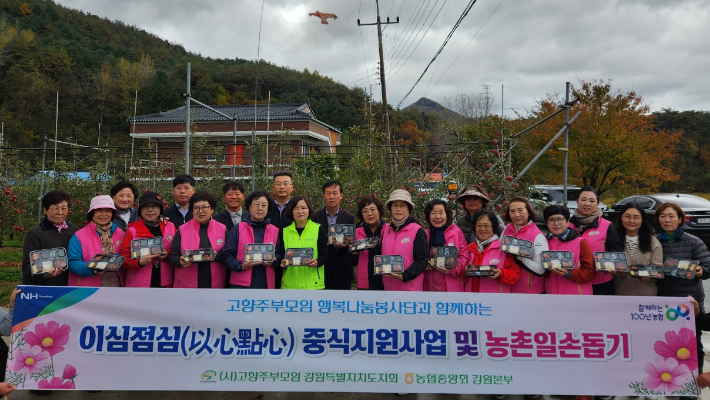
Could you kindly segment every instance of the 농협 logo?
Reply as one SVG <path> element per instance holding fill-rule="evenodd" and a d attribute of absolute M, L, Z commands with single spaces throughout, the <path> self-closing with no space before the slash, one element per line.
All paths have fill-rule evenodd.
<path fill-rule="evenodd" d="M 216 382 L 212 380 L 215 379 L 217 375 L 215 371 L 211 370 L 207 370 L 202 373 L 200 377 L 202 383 L 203 382 Z"/>
<path fill-rule="evenodd" d="M 667 308 L 666 313 L 666 319 L 670 321 L 674 321 L 680 317 L 690 320 L 689 314 L 691 310 L 687 305 L 681 304 L 675 308 L 671 308 L 667 305 L 664 306 Z"/>

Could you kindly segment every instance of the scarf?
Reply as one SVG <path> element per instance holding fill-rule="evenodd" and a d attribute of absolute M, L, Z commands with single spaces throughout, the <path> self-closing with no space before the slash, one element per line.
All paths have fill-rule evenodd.
<path fill-rule="evenodd" d="M 444 234 L 446 230 L 450 225 L 448 222 L 441 227 L 437 228 L 432 226 L 429 228 L 430 232 L 430 247 L 442 246 L 446 246 L 445 234 Z"/>
<path fill-rule="evenodd" d="M 103 254 L 107 254 L 112 255 L 116 253 L 112 239 L 111 235 L 111 231 L 112 223 L 102 226 L 100 225 L 96 225 L 96 230 L 98 234 L 99 232 L 101 242 L 102 252 Z"/>
<path fill-rule="evenodd" d="M 148 220 L 143 219 L 143 223 L 147 226 L 145 227 L 154 227 L 159 226 L 159 222 L 161 221 L 157 220 L 152 222 L 146 221 Z"/>
<path fill-rule="evenodd" d="M 125 222 L 127 225 L 129 221 L 131 216 L 131 209 L 130 208 L 123 210 L 117 209 L 117 214 L 121 219 L 125 221 Z"/>
<path fill-rule="evenodd" d="M 477 247 L 479 252 L 483 252 L 483 251 L 488 245 L 494 241 L 499 239 L 498 235 L 494 234 L 493 235 L 493 236 L 486 240 L 482 241 L 481 241 L 477 239 L 476 240 Z"/>
<path fill-rule="evenodd" d="M 408 219 L 408 217 L 401 220 L 395 220 L 393 217 L 391 220 L 392 225 L 396 228 L 394 229 L 397 230 L 403 226 Z"/>
<path fill-rule="evenodd" d="M 659 236 L 662 239 L 668 242 L 673 242 L 678 236 L 680 232 L 680 228 L 681 227 L 677 228 L 675 232 L 671 235 L 666 234 L 666 232 L 662 230 Z"/>
<path fill-rule="evenodd" d="M 598 208 L 595 212 L 587 216 L 582 215 L 579 211 L 579 208 L 575 208 L 573 214 L 577 223 L 580 232 L 585 230 L 595 221 L 602 215 L 602 210 Z"/>
<path fill-rule="evenodd" d="M 635 254 L 638 248 L 639 239 L 638 235 L 634 237 L 626 236 L 625 241 L 625 246 L 626 250 L 630 256 L 630 257 L 634 257 Z"/>
<path fill-rule="evenodd" d="M 59 225 L 53 224 L 54 226 L 58 228 L 58 232 L 61 233 L 62 230 L 68 228 L 66 221 L 61 221 L 63 222 Z"/>
<path fill-rule="evenodd" d="M 559 240 L 563 242 L 567 240 L 567 236 L 572 232 L 572 228 L 568 227 L 564 232 L 559 235 L 555 235 L 555 234 L 551 232 L 547 234 L 547 239 L 550 240 L 556 237 L 560 239 Z"/>

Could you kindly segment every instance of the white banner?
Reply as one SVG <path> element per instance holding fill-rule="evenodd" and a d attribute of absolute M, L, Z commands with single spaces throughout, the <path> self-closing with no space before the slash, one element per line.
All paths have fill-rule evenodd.
<path fill-rule="evenodd" d="M 17 302 L 6 380 L 21 389 L 136 390 L 160 390 L 457 393 L 593 395 L 697 395 L 697 352 L 692 306 L 683 298 L 348 291 L 148 289 L 43 287 L 25 286 Z"/>

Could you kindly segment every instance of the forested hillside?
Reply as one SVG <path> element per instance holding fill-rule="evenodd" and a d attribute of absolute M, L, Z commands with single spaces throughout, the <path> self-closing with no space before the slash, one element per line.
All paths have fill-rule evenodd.
<path fill-rule="evenodd" d="M 66 8 L 49 1 L 27 0 L 3 0 L 0 4 L 0 121 L 5 122 L 5 145 L 22 146 L 36 146 L 45 130 L 54 134 L 56 94 L 59 90 L 59 125 L 60 137 L 86 144 L 96 144 L 99 123 L 104 141 L 108 136 L 112 144 L 127 137 L 129 128 L 126 120 L 133 112 L 135 94 L 138 90 L 138 115 L 174 108 L 184 103 L 180 95 L 185 91 L 185 76 L 186 62 L 192 62 L 192 97 L 208 104 L 239 104 L 254 103 L 256 62 L 240 59 L 212 59 L 188 52 L 179 44 L 170 43 L 139 28 Z M 259 83 L 256 96 L 258 102 L 265 103 L 270 90 L 272 103 L 310 101 L 318 118 L 341 129 L 364 123 L 363 110 L 364 94 L 361 90 L 349 88 L 315 72 L 297 71 L 262 61 L 259 65 Z"/>

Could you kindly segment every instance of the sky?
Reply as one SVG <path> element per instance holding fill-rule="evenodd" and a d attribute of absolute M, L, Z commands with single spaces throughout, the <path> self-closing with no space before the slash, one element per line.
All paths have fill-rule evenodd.
<path fill-rule="evenodd" d="M 423 96 L 442 103 L 458 95 L 479 95 L 488 88 L 496 105 L 507 115 L 531 109 L 549 94 L 564 94 L 566 81 L 576 85 L 582 80 L 611 80 L 612 87 L 623 92 L 635 91 L 654 112 L 666 108 L 678 110 L 710 110 L 710 0 L 477 0 L 441 53 L 418 84 L 414 86 L 467 7 L 468 0 L 379 0 L 381 20 L 400 18 L 400 23 L 384 27 L 383 38 L 388 103 L 404 107 Z M 138 27 L 198 54 L 215 58 L 261 59 L 297 70 L 317 71 L 349 86 L 372 87 L 374 99 L 381 100 L 378 70 L 377 26 L 357 26 L 358 17 L 362 23 L 376 22 L 376 0 L 234 0 L 228 1 L 174 0 L 56 0 L 59 4 Z M 308 13 L 317 11 L 333 13 L 339 17 L 325 25 Z"/>

